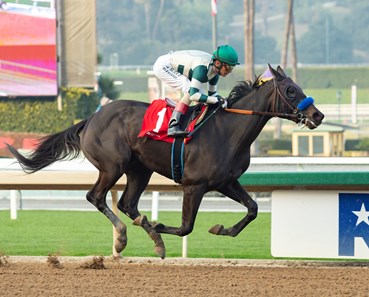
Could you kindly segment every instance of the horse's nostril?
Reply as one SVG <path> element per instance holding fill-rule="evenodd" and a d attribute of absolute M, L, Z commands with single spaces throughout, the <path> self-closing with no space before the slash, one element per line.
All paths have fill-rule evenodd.
<path fill-rule="evenodd" d="M 313 114 L 313 118 L 316 122 L 321 123 L 324 118 L 324 114 L 319 111 L 317 111 Z"/>

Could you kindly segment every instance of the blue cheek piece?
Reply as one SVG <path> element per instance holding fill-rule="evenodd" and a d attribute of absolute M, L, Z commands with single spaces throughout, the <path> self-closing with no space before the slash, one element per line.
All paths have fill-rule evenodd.
<path fill-rule="evenodd" d="M 307 97 L 297 105 L 298 109 L 302 111 L 303 110 L 305 109 L 314 103 L 314 99 L 311 97 Z"/>

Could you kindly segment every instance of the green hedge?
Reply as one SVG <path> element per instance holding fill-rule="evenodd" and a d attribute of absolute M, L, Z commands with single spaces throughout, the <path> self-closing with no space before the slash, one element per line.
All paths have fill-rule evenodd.
<path fill-rule="evenodd" d="M 77 118 L 84 118 L 93 113 L 97 106 L 97 95 L 85 89 L 77 88 L 62 89 L 62 111 L 58 110 L 57 100 L 43 100 L 30 98 L 28 99 L 2 99 L 0 102 L 0 112 L 1 116 L 0 131 L 24 132 L 53 133 L 63 130 L 71 126 Z"/>
<path fill-rule="evenodd" d="M 345 142 L 345 150 L 348 151 L 369 151 L 369 138 L 362 138 L 360 139 L 347 139 Z"/>

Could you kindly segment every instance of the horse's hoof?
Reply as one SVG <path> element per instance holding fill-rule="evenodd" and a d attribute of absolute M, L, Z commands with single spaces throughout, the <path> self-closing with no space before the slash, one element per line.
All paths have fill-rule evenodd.
<path fill-rule="evenodd" d="M 210 228 L 208 232 L 216 235 L 222 235 L 222 233 L 224 230 L 224 226 L 219 224 L 216 225 L 211 228 Z"/>
<path fill-rule="evenodd" d="M 114 244 L 114 246 L 116 253 L 120 254 L 125 248 L 127 244 L 127 239 L 125 239 L 125 240 L 118 237 L 115 241 Z"/>
<path fill-rule="evenodd" d="M 120 252 L 119 254 L 115 249 L 115 246 L 113 252 L 112 256 L 114 260 L 118 260 L 122 258 L 123 258 L 123 257 Z"/>
<path fill-rule="evenodd" d="M 155 246 L 154 251 L 156 255 L 158 255 L 161 259 L 165 259 L 165 247 L 163 246 Z"/>

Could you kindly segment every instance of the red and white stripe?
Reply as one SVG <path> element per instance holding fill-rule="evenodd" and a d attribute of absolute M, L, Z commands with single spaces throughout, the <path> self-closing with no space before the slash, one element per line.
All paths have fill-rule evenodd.
<path fill-rule="evenodd" d="M 216 16 L 218 11 L 217 10 L 217 0 L 211 0 L 211 8 L 212 16 Z"/>

